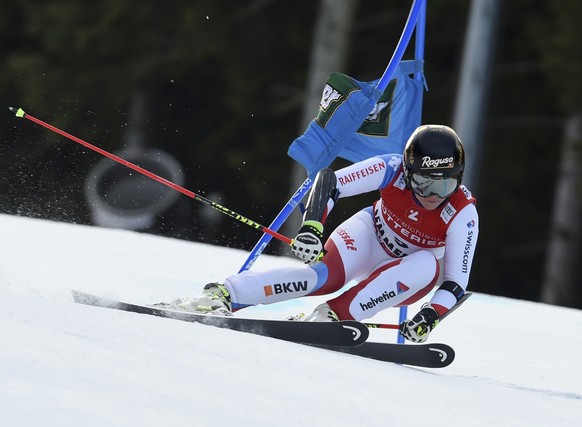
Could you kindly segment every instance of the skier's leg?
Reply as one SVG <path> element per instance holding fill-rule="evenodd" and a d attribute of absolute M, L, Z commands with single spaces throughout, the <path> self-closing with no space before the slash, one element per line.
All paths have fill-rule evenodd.
<path fill-rule="evenodd" d="M 346 320 L 350 319 L 361 320 L 372 317 L 382 310 L 398 305 L 410 305 L 428 294 L 436 284 L 439 276 L 439 264 L 431 252 L 423 250 L 394 261 L 389 262 L 376 270 L 367 278 L 337 297 L 327 302 L 330 307 L 337 315 L 339 319 Z"/>
<path fill-rule="evenodd" d="M 225 280 L 224 284 L 231 294 L 233 310 L 253 305 L 274 303 L 299 297 L 330 294 L 342 288 L 346 283 L 368 274 L 376 266 L 385 262 L 387 256 L 377 241 L 372 216 L 368 210 L 364 210 L 351 217 L 334 230 L 325 245 L 326 254 L 321 262 L 306 266 L 297 266 L 273 269 L 266 271 L 254 271 L 248 270 L 229 277 Z"/>

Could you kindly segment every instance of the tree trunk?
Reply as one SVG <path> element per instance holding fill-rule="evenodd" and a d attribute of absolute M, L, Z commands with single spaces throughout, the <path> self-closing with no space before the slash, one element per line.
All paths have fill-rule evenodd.
<path fill-rule="evenodd" d="M 581 275 L 582 252 L 581 248 L 582 226 L 582 115 L 577 113 L 573 115 L 567 120 L 555 195 L 549 247 L 546 262 L 545 279 L 542 286 L 541 302 L 577 308 L 582 308 Z"/>

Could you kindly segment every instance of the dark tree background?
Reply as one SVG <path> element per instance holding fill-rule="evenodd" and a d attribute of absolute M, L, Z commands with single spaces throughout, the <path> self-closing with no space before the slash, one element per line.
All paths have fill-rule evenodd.
<path fill-rule="evenodd" d="M 90 225 L 90 210 L 83 196 L 84 182 L 92 166 L 101 159 L 97 154 L 14 116 L 7 107 L 22 107 L 27 112 L 107 150 L 117 151 L 127 145 L 131 104 L 139 95 L 147 112 L 142 144 L 161 148 L 178 159 L 186 176 L 185 187 L 206 196 L 216 194 L 220 203 L 267 226 L 293 192 L 289 185 L 292 161 L 286 154 L 288 145 L 302 132 L 299 126 L 314 24 L 318 13 L 317 3 L 310 0 L 282 1 L 167 0 L 162 3 L 144 0 L 96 0 L 88 3 L 71 0 L 22 0 L 0 4 L 0 95 L 4 103 L 0 149 L 0 212 Z M 580 109 L 581 36 L 578 23 L 582 7 L 574 0 L 503 2 L 485 131 L 481 178 L 477 195 L 482 227 L 470 287 L 476 291 L 535 300 L 539 299 L 565 117 Z M 423 123 L 451 124 L 470 1 L 464 0 L 428 0 L 425 72 L 429 89 L 424 98 Z M 383 72 L 400 36 L 410 5 L 409 1 L 360 0 L 354 14 L 347 65 L 342 71 L 362 80 L 377 78 Z M 199 204 L 183 196 L 173 208 L 160 217 L 149 232 L 250 250 L 261 234 L 233 220 L 207 221 Z M 342 202 L 332 213 L 337 221 L 361 207 L 362 200 Z M 274 241 L 268 251 L 280 249 Z"/>

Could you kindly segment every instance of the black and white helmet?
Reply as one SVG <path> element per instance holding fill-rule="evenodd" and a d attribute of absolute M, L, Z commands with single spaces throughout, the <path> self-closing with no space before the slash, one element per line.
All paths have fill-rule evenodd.
<path fill-rule="evenodd" d="M 404 149 L 403 164 L 404 176 L 406 184 L 413 192 L 422 197 L 426 197 L 435 194 L 443 198 L 449 197 L 459 186 L 462 181 L 465 162 L 465 153 L 461 140 L 454 130 L 444 125 L 424 125 L 417 128 L 409 138 Z"/>

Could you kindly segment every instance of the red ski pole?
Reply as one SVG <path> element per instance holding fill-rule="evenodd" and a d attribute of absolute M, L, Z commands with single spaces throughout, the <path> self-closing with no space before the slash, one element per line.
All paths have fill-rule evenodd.
<path fill-rule="evenodd" d="M 447 311 L 443 315 L 439 316 L 439 321 L 441 321 L 448 316 L 457 309 L 458 309 L 460 305 L 466 301 L 472 294 L 471 292 L 465 292 L 461 298 Z M 363 322 L 368 328 L 375 329 L 399 329 L 400 325 L 396 324 L 376 323 L 369 323 Z"/>
<path fill-rule="evenodd" d="M 178 185 L 120 157 L 106 151 L 83 140 L 57 128 L 47 123 L 28 114 L 20 108 L 9 107 L 10 111 L 14 112 L 17 117 L 21 118 L 25 118 L 50 130 L 84 146 L 104 156 L 138 172 L 189 197 L 215 209 L 222 213 L 243 223 L 270 235 L 285 243 L 290 245 L 293 240 L 268 228 L 233 211 L 189 190 Z"/>
<path fill-rule="evenodd" d="M 399 329 L 400 325 L 396 324 L 373 323 L 372 323 L 364 323 L 368 328 L 373 329 Z"/>

